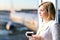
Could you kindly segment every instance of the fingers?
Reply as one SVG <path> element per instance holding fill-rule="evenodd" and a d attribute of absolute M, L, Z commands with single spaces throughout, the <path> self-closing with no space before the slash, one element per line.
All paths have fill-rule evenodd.
<path fill-rule="evenodd" d="M 6 26 L 7 31 L 8 30 L 10 29 L 10 25 L 8 23 Z"/>
<path fill-rule="evenodd" d="M 35 35 L 33 35 L 28 39 L 33 40 L 37 40 L 37 36 Z"/>
<path fill-rule="evenodd" d="M 33 40 L 44 40 L 44 38 L 38 35 L 33 35 L 28 39 Z"/>
<path fill-rule="evenodd" d="M 35 38 L 31 37 L 30 36 L 29 40 L 35 40 Z"/>
<path fill-rule="evenodd" d="M 38 39 L 38 35 L 32 35 L 33 38 Z"/>

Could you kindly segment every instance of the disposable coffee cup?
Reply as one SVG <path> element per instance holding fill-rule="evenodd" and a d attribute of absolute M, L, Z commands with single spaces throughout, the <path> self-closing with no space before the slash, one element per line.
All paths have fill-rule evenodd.
<path fill-rule="evenodd" d="M 26 36 L 29 37 L 30 37 L 35 33 L 33 32 L 26 32 Z"/>

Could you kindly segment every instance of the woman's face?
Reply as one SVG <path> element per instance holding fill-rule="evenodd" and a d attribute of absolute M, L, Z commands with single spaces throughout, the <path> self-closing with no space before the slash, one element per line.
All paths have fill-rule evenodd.
<path fill-rule="evenodd" d="M 48 17 L 48 12 L 46 10 L 43 6 L 44 5 L 40 6 L 39 11 L 40 17 L 43 18 L 43 19 Z"/>

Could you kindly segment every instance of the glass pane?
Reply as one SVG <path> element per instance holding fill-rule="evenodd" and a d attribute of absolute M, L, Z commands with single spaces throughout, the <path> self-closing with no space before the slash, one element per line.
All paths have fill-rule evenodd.
<path fill-rule="evenodd" d="M 60 10 L 58 10 L 58 22 L 60 25 Z"/>

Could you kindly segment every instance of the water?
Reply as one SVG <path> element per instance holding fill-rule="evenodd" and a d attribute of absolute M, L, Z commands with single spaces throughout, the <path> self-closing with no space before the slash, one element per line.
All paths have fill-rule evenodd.
<path fill-rule="evenodd" d="M 18 25 L 16 24 L 15 25 L 18 27 L 17 29 L 19 30 L 15 30 L 15 33 L 13 33 L 12 31 L 8 31 L 8 30 L 4 29 L 5 26 L 7 25 L 3 25 L 6 24 L 6 22 L 10 21 L 10 14 L 8 13 L 5 15 L 5 13 L 2 14 L 0 14 L 0 40 L 28 40 L 28 38 L 25 36 L 25 33 L 26 31 L 33 31 L 29 29 L 25 25 L 23 26 L 23 24 L 20 24 L 17 22 L 19 24 L 19 26 L 21 26 L 21 27 L 18 27 Z M 32 14 L 32 13 L 23 13 L 23 12 L 20 12 L 20 13 L 15 13 L 15 14 L 13 14 L 15 17 L 19 17 L 22 18 L 23 20 L 38 20 L 38 17 L 37 14 Z M 22 25 L 22 26 L 21 25 Z"/>
<path fill-rule="evenodd" d="M 19 12 L 21 13 L 17 13 L 13 14 L 14 16 L 23 18 L 24 19 L 29 19 L 27 20 L 32 19 L 38 20 L 38 15 L 37 14 L 27 13 Z"/>

